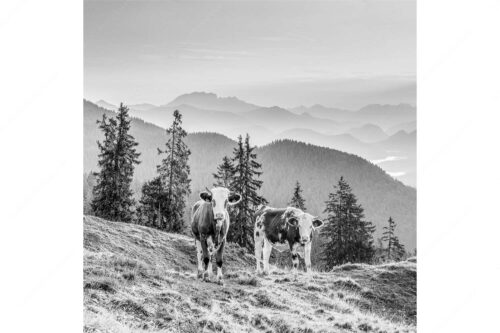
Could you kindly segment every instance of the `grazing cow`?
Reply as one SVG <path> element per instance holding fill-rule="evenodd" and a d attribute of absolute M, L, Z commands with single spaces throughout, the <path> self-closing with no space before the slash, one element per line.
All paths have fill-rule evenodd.
<path fill-rule="evenodd" d="M 296 272 L 299 262 L 297 250 L 299 246 L 304 246 L 306 269 L 309 273 L 311 269 L 311 260 L 310 256 L 311 252 L 312 236 L 313 231 L 319 228 L 323 225 L 323 221 L 297 208 L 290 207 L 279 209 L 268 207 L 259 207 L 255 215 L 256 221 L 254 230 L 255 250 L 255 255 L 257 262 L 257 273 L 261 273 L 261 258 L 263 257 L 265 274 L 269 274 L 269 258 L 274 244 L 287 242 L 292 253 L 293 269 Z"/>
<path fill-rule="evenodd" d="M 228 205 L 234 205 L 238 203 L 241 198 L 240 194 L 229 191 L 227 188 L 219 187 L 214 188 L 200 193 L 200 200 L 195 203 L 192 210 L 192 231 L 195 237 L 195 242 L 197 250 L 198 270 L 198 277 L 208 281 L 212 276 L 212 265 L 211 258 L 213 253 L 216 252 L 217 274 L 217 282 L 222 284 L 222 274 L 223 254 L 226 237 L 230 225 L 229 215 L 227 209 Z"/>

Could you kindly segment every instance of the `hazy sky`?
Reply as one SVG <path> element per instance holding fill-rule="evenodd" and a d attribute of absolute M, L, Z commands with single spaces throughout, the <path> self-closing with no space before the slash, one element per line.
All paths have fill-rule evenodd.
<path fill-rule="evenodd" d="M 416 7 L 414 1 L 351 0 L 347 1 L 265 1 L 188 1 L 85 1 L 84 20 L 84 97 L 93 100 L 104 99 L 113 103 L 123 101 L 130 104 L 142 102 L 165 104 L 180 94 L 196 91 L 214 92 L 223 96 L 235 96 L 256 104 L 290 106 L 319 103 L 331 106 L 356 107 L 369 102 L 392 103 L 415 102 L 416 42 Z"/>

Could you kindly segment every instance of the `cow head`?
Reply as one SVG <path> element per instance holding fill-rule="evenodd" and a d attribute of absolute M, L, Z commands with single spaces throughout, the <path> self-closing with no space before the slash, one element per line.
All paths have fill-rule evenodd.
<path fill-rule="evenodd" d="M 300 244 L 304 245 L 312 240 L 312 232 L 319 228 L 323 225 L 323 221 L 317 217 L 316 217 L 297 208 L 288 207 L 283 215 L 287 222 L 289 226 L 293 227 L 298 229 L 299 233 Z"/>
<path fill-rule="evenodd" d="M 241 199 L 241 195 L 235 192 L 233 192 L 223 187 L 216 187 L 206 191 L 200 193 L 200 198 L 203 200 L 211 203 L 213 212 L 214 220 L 215 224 L 216 236 L 215 242 L 217 243 L 223 223 L 227 213 L 227 207 L 230 205 L 234 205 L 238 203 Z"/>

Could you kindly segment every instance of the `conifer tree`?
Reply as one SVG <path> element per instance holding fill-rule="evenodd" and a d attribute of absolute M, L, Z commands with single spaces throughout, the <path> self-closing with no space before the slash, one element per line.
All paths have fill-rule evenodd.
<path fill-rule="evenodd" d="M 348 183 L 341 177 L 338 183 L 334 188 L 335 192 L 329 194 L 329 199 L 326 203 L 326 208 L 324 212 L 328 214 L 327 221 L 328 221 L 322 229 L 322 234 L 326 239 L 322 252 L 325 262 L 326 269 L 330 269 L 336 265 L 340 265 L 349 262 L 369 262 L 372 258 L 374 254 L 373 241 L 372 233 L 376 230 L 372 223 L 364 220 L 364 210 L 361 205 L 357 203 L 357 198 L 353 193 Z"/>
<path fill-rule="evenodd" d="M 241 194 L 241 200 L 235 211 L 227 238 L 230 241 L 236 242 L 241 246 L 251 250 L 253 243 L 253 215 L 258 205 L 263 204 L 267 204 L 267 200 L 258 194 L 263 182 L 257 178 L 262 175 L 262 165 L 256 161 L 257 156 L 254 152 L 255 148 L 250 145 L 250 138 L 247 133 L 244 144 L 241 136 L 238 137 L 238 144 L 234 151 L 233 163 L 235 163 L 234 169 L 235 173 L 230 188 Z"/>
<path fill-rule="evenodd" d="M 229 157 L 223 156 L 223 162 L 217 168 L 217 173 L 214 173 L 213 176 L 215 180 L 214 186 L 224 187 L 229 189 L 233 180 L 235 172 L 235 168 L 233 163 Z"/>
<path fill-rule="evenodd" d="M 289 204 L 288 203 L 289 206 L 298 208 L 302 210 L 302 211 L 306 211 L 305 204 L 305 200 L 302 196 L 303 191 L 299 182 L 297 181 L 295 186 L 293 195 L 291 200 Z"/>
<path fill-rule="evenodd" d="M 395 234 L 396 222 L 389 216 L 388 225 L 383 228 L 384 230 L 382 240 L 387 242 L 386 252 L 387 250 L 387 260 L 399 260 L 404 257 L 405 253 L 404 245 L 400 243 L 398 238 Z"/>
<path fill-rule="evenodd" d="M 134 165 L 139 164 L 138 158 L 140 154 L 136 152 L 136 146 L 138 145 L 133 136 L 129 134 L 131 120 L 128 114 L 128 108 L 121 103 L 116 118 L 107 118 L 104 114 L 101 121 L 98 121 L 99 127 L 104 132 L 104 138 L 103 142 L 98 142 L 98 146 L 100 151 L 98 163 L 100 170 L 96 175 L 96 184 L 93 190 L 93 199 L 91 205 L 92 210 L 95 215 L 112 221 L 131 222 L 133 215 L 132 209 L 135 203 L 130 186 L 133 178 Z"/>
<path fill-rule="evenodd" d="M 396 225 L 392 217 L 389 217 L 388 224 L 388 226 L 384 226 L 383 228 L 384 230 L 382 240 L 387 242 L 386 252 L 387 250 L 387 259 L 391 260 L 392 258 L 394 246 L 395 237 L 394 233 Z"/>
<path fill-rule="evenodd" d="M 159 229 L 162 228 L 163 219 L 163 215 L 165 211 L 166 196 L 166 192 L 162 183 L 161 178 L 158 176 L 152 180 L 143 184 L 141 191 L 142 195 L 140 201 L 140 212 L 141 218 L 138 223 L 144 225 L 151 227 L 154 227 Z"/>
<path fill-rule="evenodd" d="M 165 192 L 165 201 L 160 214 L 161 218 L 160 229 L 177 232 L 182 230 L 183 226 L 183 219 L 186 202 L 186 197 L 191 193 L 190 186 L 190 168 L 188 164 L 188 160 L 191 153 L 183 139 L 187 136 L 187 132 L 182 128 L 182 114 L 176 109 L 173 114 L 174 120 L 171 126 L 166 131 L 168 138 L 165 150 L 158 149 L 158 154 L 165 156 L 157 167 L 157 171 Z"/>

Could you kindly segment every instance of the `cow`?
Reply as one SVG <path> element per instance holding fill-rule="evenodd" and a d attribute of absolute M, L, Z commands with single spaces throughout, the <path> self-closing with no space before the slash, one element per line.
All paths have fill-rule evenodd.
<path fill-rule="evenodd" d="M 227 210 L 228 206 L 237 204 L 241 199 L 241 195 L 231 191 L 223 187 L 216 187 L 200 193 L 200 200 L 195 203 L 192 209 L 192 232 L 195 238 L 195 243 L 197 252 L 198 274 L 198 278 L 203 278 L 204 281 L 211 280 L 213 274 L 211 258 L 213 253 L 216 252 L 217 276 L 217 283 L 223 284 L 222 276 L 223 254 L 226 237 L 230 223 L 229 215 Z"/>
<path fill-rule="evenodd" d="M 323 225 L 323 221 L 316 217 L 297 208 L 292 207 L 282 208 L 274 208 L 265 206 L 259 207 L 255 215 L 254 242 L 255 240 L 255 255 L 257 263 L 257 273 L 261 274 L 261 260 L 263 258 L 264 274 L 269 274 L 269 259 L 273 245 L 280 243 L 288 243 L 292 255 L 293 269 L 295 274 L 298 268 L 299 260 L 297 251 L 300 245 L 304 247 L 306 268 L 306 272 L 311 272 L 311 257 L 312 233 Z"/>

